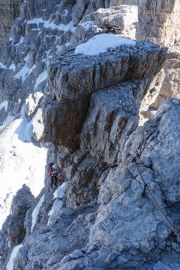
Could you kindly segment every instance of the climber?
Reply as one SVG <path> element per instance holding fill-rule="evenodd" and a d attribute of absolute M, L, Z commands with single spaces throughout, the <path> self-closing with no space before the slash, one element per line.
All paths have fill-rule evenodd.
<path fill-rule="evenodd" d="M 49 168 L 49 174 L 51 181 L 51 187 L 54 188 L 52 187 L 57 187 L 59 183 L 63 182 L 62 181 L 63 175 L 62 168 L 60 168 L 57 164 L 53 163 L 50 163 Z"/>

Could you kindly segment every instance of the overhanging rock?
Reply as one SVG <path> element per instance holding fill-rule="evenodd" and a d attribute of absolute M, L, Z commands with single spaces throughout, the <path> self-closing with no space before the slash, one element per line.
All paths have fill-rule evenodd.
<path fill-rule="evenodd" d="M 54 101 L 50 102 L 46 107 L 44 120 L 45 122 L 45 141 L 51 141 L 57 145 L 62 145 L 66 147 L 70 150 L 76 150 L 79 146 L 79 139 L 83 123 L 84 123 L 89 105 L 92 92 L 119 84 L 119 83 L 139 79 L 147 78 L 159 72 L 165 60 L 167 49 L 151 43 L 138 40 L 134 46 L 123 45 L 114 49 L 109 49 L 107 53 L 102 53 L 97 56 L 85 56 L 78 54 L 74 54 L 74 51 L 70 51 L 65 53 L 56 60 L 56 62 L 49 67 L 49 81 L 50 93 Z"/>

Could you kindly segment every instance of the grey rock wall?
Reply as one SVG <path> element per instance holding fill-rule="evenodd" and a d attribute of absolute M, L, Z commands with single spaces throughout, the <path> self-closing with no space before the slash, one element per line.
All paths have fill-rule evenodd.
<path fill-rule="evenodd" d="M 99 9 L 95 12 L 94 13 L 94 22 L 96 27 L 98 28 L 97 31 L 101 31 L 105 32 L 112 31 L 118 34 L 120 34 L 124 36 L 130 37 L 135 39 L 136 37 L 136 31 L 138 20 L 138 6 L 132 5 L 121 5 L 117 6 L 113 6 L 109 8 L 103 9 L 105 8 Z"/>
<path fill-rule="evenodd" d="M 68 54 L 60 57 L 49 69 L 49 83 L 51 96 L 55 99 L 53 106 L 49 105 L 46 108 L 45 125 L 45 140 L 47 141 L 51 140 L 55 145 L 62 145 L 71 150 L 75 150 L 79 145 L 79 138 L 83 123 L 86 116 L 90 101 L 91 93 L 100 89 L 107 88 L 124 81 L 130 81 L 134 79 L 143 79 L 154 75 L 161 69 L 164 59 L 166 49 L 157 47 L 148 43 L 138 42 L 137 41 L 136 46 L 124 46 L 100 55 L 98 56 L 85 57 L 80 55 L 74 55 L 72 50 L 70 57 Z M 50 127 L 54 126 L 53 131 Z"/>
<path fill-rule="evenodd" d="M 138 16 L 139 20 L 136 26 L 136 39 L 146 39 L 162 45 L 162 44 L 170 47 L 170 52 L 167 61 L 165 65 L 163 74 L 160 74 L 153 91 L 148 93 L 146 100 L 143 101 L 142 115 L 143 121 L 148 118 L 152 116 L 160 105 L 166 100 L 171 97 L 179 98 L 180 90 L 179 92 L 178 64 L 178 57 L 180 33 L 179 13 L 180 15 L 179 5 L 178 1 L 136 1 L 121 0 L 117 1 L 112 1 L 111 4 L 112 6 L 117 5 L 129 5 L 129 7 L 136 6 L 138 10 Z M 130 32 L 131 27 L 124 27 L 123 31 L 129 35 L 133 35 Z M 109 21 L 111 21 L 112 14 L 110 11 Z M 174 50 L 176 56 L 171 56 Z M 116 31 L 116 27 L 114 24 L 114 30 Z M 110 28 L 111 23 L 109 23 Z"/>
<path fill-rule="evenodd" d="M 10 30 L 15 20 L 19 15 L 20 11 L 20 7 L 23 1 L 24 0 L 1 0 L 0 7 L 0 46 L 2 45 Z"/>
<path fill-rule="evenodd" d="M 1 269 L 5 269 L 5 266 L 2 266 L 7 263 L 13 247 L 14 247 L 22 243 L 26 233 L 26 229 L 24 226 L 25 219 L 27 210 L 32 207 L 34 200 L 35 199 L 30 190 L 25 184 L 17 193 L 13 199 L 11 207 L 11 212 L 9 216 L 6 220 L 0 232 L 0 248 L 1 252 L 0 257 L 1 255 L 0 265 Z"/>
<path fill-rule="evenodd" d="M 138 16 L 139 20 L 137 29 L 136 34 L 137 32 L 136 39 L 147 39 L 159 44 L 168 46 L 172 46 L 178 43 L 180 38 L 179 30 L 180 28 L 179 19 L 178 21 L 180 11 L 179 6 L 179 0 L 173 0 L 172 1 L 166 0 L 157 0 L 153 1 L 145 0 L 111 0 L 111 6 L 118 5 L 128 5 L 132 6 L 133 5 L 138 6 Z"/>
<path fill-rule="evenodd" d="M 85 122 L 83 128 L 81 135 L 81 147 L 82 149 L 90 152 L 92 156 L 94 156 L 98 159 L 110 165 L 119 163 L 121 159 L 121 155 L 124 145 L 126 141 L 133 131 L 137 128 L 139 121 L 139 108 L 141 100 L 148 88 L 148 81 L 150 81 L 150 77 L 145 79 L 133 80 L 129 82 L 123 83 L 113 87 L 108 88 L 98 91 L 92 95 L 91 102 L 88 114 Z"/>
<path fill-rule="evenodd" d="M 162 70 L 159 74 L 154 87 L 149 91 L 148 92 L 143 101 L 140 109 L 142 114 L 145 119 L 152 117 L 163 102 L 172 97 L 176 98 L 180 98 L 180 71 L 180 58 L 179 49 L 178 45 L 173 47 L 169 48 L 166 61 L 165 62 Z"/>
<path fill-rule="evenodd" d="M 74 181 L 68 182 L 68 189 L 63 201 L 64 207 L 57 213 L 55 223 L 48 224 L 49 211 L 55 203 L 51 192 L 47 190 L 45 194 L 46 198 L 41 207 L 35 230 L 25 239 L 14 264 L 15 269 L 31 269 L 35 268 L 44 269 L 86 269 L 138 269 L 143 270 L 150 269 L 157 270 L 173 267 L 173 269 L 178 270 L 180 264 L 177 257 L 178 247 L 177 237 L 153 203 L 147 190 L 144 193 L 144 186 L 138 168 L 141 172 L 148 186 L 153 193 L 161 207 L 173 222 L 174 226 L 179 229 L 178 217 L 179 185 L 179 164 L 177 160 L 180 148 L 179 141 L 179 130 L 178 126 L 180 114 L 179 100 L 173 99 L 161 106 L 156 117 L 148 121 L 131 135 L 125 145 L 122 155 L 123 160 L 115 166 L 101 168 L 97 168 L 97 160 L 86 156 L 79 152 L 74 153 L 74 159 L 72 163 L 75 168 L 71 170 Z M 84 185 L 84 196 L 88 192 L 86 180 L 90 181 L 93 166 L 98 175 L 99 193 L 91 197 L 91 201 L 79 201 L 80 206 L 70 205 L 74 197 L 69 195 L 69 190 L 73 189 L 77 196 L 80 189 L 75 191 L 75 187 Z M 31 221 L 31 213 L 26 220 L 26 227 Z M 133 157 L 138 157 L 138 164 L 134 163 Z M 67 167 L 67 175 L 71 166 Z M 168 170 L 171 163 L 172 171 Z"/>

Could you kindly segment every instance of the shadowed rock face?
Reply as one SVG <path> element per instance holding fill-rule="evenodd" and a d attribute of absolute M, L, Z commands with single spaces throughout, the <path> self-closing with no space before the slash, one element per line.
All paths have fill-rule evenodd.
<path fill-rule="evenodd" d="M 91 57 L 79 55 L 65 55 L 60 58 L 58 62 L 50 66 L 49 71 L 49 83 L 51 95 L 56 99 L 53 106 L 47 105 L 46 109 L 45 124 L 45 141 L 51 141 L 57 145 L 62 145 L 71 150 L 75 150 L 79 145 L 79 139 L 82 126 L 86 116 L 90 101 L 91 93 L 103 88 L 113 86 L 124 81 L 130 81 L 136 79 L 143 79 L 155 75 L 161 68 L 165 59 L 166 49 L 148 43 L 138 42 L 135 46 L 124 46 L 100 55 Z"/>
<path fill-rule="evenodd" d="M 26 186 L 24 185 L 22 189 L 19 190 L 13 200 L 11 209 L 12 211 L 10 219 L 8 226 L 8 232 L 10 244 L 12 247 L 17 245 L 21 243 L 22 242 L 25 235 L 25 233 L 24 222 L 27 210 L 32 206 L 34 200 L 34 196 L 31 194 L 30 189 Z"/>
<path fill-rule="evenodd" d="M 23 185 L 23 186 L 17 193 L 13 199 L 11 207 L 11 213 L 3 225 L 2 229 L 0 233 L 0 248 L 1 252 L 4 252 L 3 262 L 2 260 L 0 265 L 2 268 L 2 262 L 5 263 L 5 262 L 8 258 L 8 250 L 6 246 L 8 242 L 8 247 L 12 249 L 14 247 L 22 243 L 26 233 L 26 229 L 24 225 L 26 215 L 27 211 L 30 207 L 32 207 L 34 200 L 35 199 L 30 190 L 26 185 Z"/>
<path fill-rule="evenodd" d="M 22 4 L 23 0 L 1 0 L 0 7 L 0 47 L 8 34 L 15 20 L 19 15 L 20 9 L 20 5 Z"/>

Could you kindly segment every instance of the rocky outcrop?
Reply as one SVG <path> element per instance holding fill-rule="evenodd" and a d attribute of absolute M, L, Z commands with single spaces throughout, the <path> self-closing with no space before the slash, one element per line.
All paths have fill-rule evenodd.
<path fill-rule="evenodd" d="M 126 141 L 130 135 L 137 127 L 139 122 L 139 116 L 138 118 L 140 102 L 142 98 L 146 92 L 149 86 L 149 78 L 145 78 L 147 79 L 136 80 L 125 83 L 120 84 L 114 87 L 112 87 L 95 92 L 92 96 L 89 111 L 85 122 L 83 128 L 81 135 L 81 148 L 86 151 L 90 152 L 90 154 L 105 163 L 111 165 L 119 163 L 121 159 L 121 155 L 124 145 Z"/>
<path fill-rule="evenodd" d="M 138 6 L 126 5 L 120 5 L 118 6 L 113 6 L 109 8 L 105 9 L 99 9 L 95 12 L 94 13 L 94 21 L 95 27 L 99 28 L 95 31 L 100 31 L 100 29 L 104 32 L 114 31 L 118 34 L 120 34 L 124 36 L 130 37 L 135 39 L 136 37 L 136 31 L 138 19 Z"/>
<path fill-rule="evenodd" d="M 4 40 L 7 36 L 15 20 L 19 15 L 20 11 L 20 5 L 22 4 L 23 0 L 2 0 L 0 4 L 0 46 L 2 45 Z"/>
<path fill-rule="evenodd" d="M 139 17 L 139 30 L 137 30 L 137 38 L 144 38 L 155 42 L 159 44 L 163 44 L 171 47 L 168 54 L 167 60 L 164 66 L 164 70 L 160 75 L 152 92 L 148 93 L 143 105 L 142 112 L 143 117 L 146 119 L 153 116 L 162 102 L 166 100 L 171 97 L 179 98 L 180 93 L 179 86 L 179 56 L 178 56 L 180 36 L 180 24 L 178 19 L 180 14 L 179 3 L 175 0 L 173 1 L 156 1 L 152 2 L 148 1 L 138 1 Z"/>
<path fill-rule="evenodd" d="M 45 192 L 45 198 L 40 210 L 35 229 L 25 240 L 16 258 L 14 265 L 15 269 L 27 268 L 56 269 L 80 269 L 119 269 L 158 270 L 163 268 L 178 270 L 179 262 L 175 253 L 178 247 L 176 236 L 152 201 L 147 190 L 144 190 L 144 185 L 141 178 L 140 171 L 149 188 L 156 198 L 159 205 L 172 220 L 177 230 L 179 229 L 178 221 L 179 181 L 180 173 L 177 158 L 180 154 L 179 135 L 180 101 L 173 99 L 161 106 L 156 117 L 146 122 L 144 126 L 136 130 L 129 138 L 122 153 L 122 162 L 111 167 L 106 167 L 98 176 L 99 192 L 96 196 L 98 203 L 92 198 L 91 202 L 86 202 L 77 207 L 70 204 L 73 198 L 68 195 L 69 190 L 75 188 L 78 179 L 84 180 L 83 167 L 89 168 L 89 181 L 92 177 L 90 171 L 97 163 L 89 158 L 89 164 L 87 157 L 74 152 L 74 181 L 68 181 L 66 194 L 59 191 L 55 193 Z M 62 202 L 55 219 L 49 219 L 58 204 Z M 32 222 L 32 209 L 26 218 L 26 226 Z M 133 161 L 134 157 L 138 158 L 138 164 Z M 173 172 L 167 168 L 172 164 Z M 78 188 L 76 192 L 78 196 Z M 91 191 L 87 189 L 87 193 Z"/>
<path fill-rule="evenodd" d="M 24 227 L 24 223 L 27 211 L 30 207 L 32 207 L 34 201 L 34 197 L 30 191 L 30 189 L 25 185 L 17 192 L 16 196 L 13 199 L 11 208 L 11 212 L 4 224 L 0 233 L 0 248 L 1 252 L 0 257 L 1 255 L 0 266 L 2 267 L 6 260 L 8 255 L 9 255 L 8 252 L 14 247 L 21 243 L 22 243 L 26 233 L 26 228 Z M 3 269 L 5 268 L 0 268 Z"/>
<path fill-rule="evenodd" d="M 168 59 L 164 67 L 164 72 L 160 74 L 159 78 L 156 82 L 156 85 L 152 91 L 147 96 L 143 103 L 142 114 L 142 122 L 152 116 L 156 110 L 157 110 L 161 103 L 171 97 L 175 97 L 179 98 L 179 82 L 177 70 L 178 63 L 177 62 L 172 55 L 172 51 L 174 51 L 175 59 L 179 50 L 180 30 L 179 16 L 180 12 L 178 2 L 177 0 L 169 1 L 151 1 L 143 0 L 145 1 L 131 0 L 116 0 L 111 2 L 110 7 L 111 8 L 101 9 L 94 13 L 95 20 L 95 24 L 103 31 L 111 30 L 117 32 L 133 37 L 134 34 L 137 39 L 146 39 L 162 45 L 173 46 L 169 54 Z M 127 17 L 129 19 L 126 25 L 125 21 Z M 119 9 L 120 13 L 116 14 L 116 10 Z M 137 23 L 136 16 L 138 12 L 138 21 Z M 128 22 L 132 22 L 130 26 Z M 104 22 L 104 26 L 102 26 Z"/>
<path fill-rule="evenodd" d="M 91 93 L 98 90 L 112 86 L 124 81 L 130 81 L 136 79 L 141 79 L 150 77 L 156 74 L 161 68 L 164 61 L 165 53 L 166 49 L 161 49 L 157 46 L 152 45 L 148 43 L 137 42 L 135 46 L 126 46 L 126 45 L 98 56 L 90 57 L 77 54 L 77 55 L 70 54 L 64 55 L 51 66 L 49 70 L 49 83 L 51 96 L 55 99 L 55 102 L 46 107 L 45 125 L 45 140 L 51 140 L 55 144 L 64 146 L 70 150 L 74 150 L 78 148 L 80 143 L 79 138 L 84 120 L 86 116 L 90 101 Z M 54 127 L 52 131 L 52 126 Z"/>
<path fill-rule="evenodd" d="M 110 6 L 121 5 L 128 5 L 132 6 L 133 5 L 138 7 L 138 17 L 139 21 L 137 26 L 136 35 L 136 39 L 147 39 L 159 44 L 168 46 L 172 46 L 176 44 L 180 41 L 180 30 L 179 32 L 180 27 L 179 20 L 178 20 L 180 12 L 179 5 L 179 0 L 173 0 L 172 1 L 166 0 L 157 0 L 153 1 L 145 0 L 112 0 Z"/>
<path fill-rule="evenodd" d="M 180 60 L 179 47 L 174 46 L 169 49 L 165 63 L 162 70 L 159 74 L 157 78 L 153 88 L 149 91 L 148 92 L 143 101 L 140 110 L 143 117 L 145 119 L 152 117 L 163 102 L 172 97 L 176 98 L 180 98 L 180 65 Z"/>
<path fill-rule="evenodd" d="M 85 1 L 60 1 L 54 0 L 51 6 L 43 1 L 34 1 L 30 0 L 23 3 L 20 16 L 16 21 L 8 37 L 2 47 L 2 52 L 0 58 L 1 62 L 0 83 L 0 97 L 1 101 L 8 100 L 8 110 L 1 109 L 0 120 L 1 124 L 10 111 L 14 115 L 19 114 L 24 103 L 31 98 L 36 105 L 33 114 L 28 112 L 28 106 L 26 111 L 30 121 L 33 120 L 34 129 L 33 138 L 38 141 L 44 139 L 43 129 L 43 120 L 41 114 L 43 103 L 41 98 L 37 104 L 36 97 L 38 92 L 42 92 L 45 96 L 48 92 L 47 73 L 47 68 L 51 59 L 57 58 L 59 53 L 66 49 L 69 43 L 76 44 L 82 40 L 86 40 L 93 36 L 95 32 L 108 30 L 115 31 L 119 29 L 128 35 L 135 27 L 137 19 L 137 14 L 133 15 L 138 6 L 139 17 L 142 22 L 140 27 L 136 27 L 136 32 L 143 33 L 148 33 L 146 39 L 149 39 L 151 35 L 147 29 L 143 30 L 143 26 L 147 28 L 149 18 L 158 8 L 158 15 L 162 5 L 159 4 L 155 7 L 145 2 L 131 1 L 96 1 L 92 0 L 87 2 Z M 168 14 L 172 15 L 175 2 L 173 0 L 168 10 Z M 146 6 L 150 16 L 144 16 L 144 6 Z M 167 4 L 165 1 L 162 13 L 166 11 Z M 165 19 L 161 23 L 162 28 L 164 27 Z M 31 118 L 38 112 L 38 116 L 33 119 Z M 129 17 L 132 19 L 129 26 Z M 97 31 L 96 26 L 102 29 Z M 132 12 L 132 16 L 129 16 L 129 12 Z M 157 15 L 159 21 L 161 16 Z M 152 24 L 156 21 L 152 19 Z M 114 25 L 115 29 L 110 27 Z M 38 125 L 40 121 L 42 125 Z M 38 111 L 39 106 L 41 111 Z M 32 89 L 34 93 L 32 96 Z M 122 11 L 121 15 L 119 11 Z"/>
<path fill-rule="evenodd" d="M 167 102 L 166 102 L 160 107 L 156 116 L 152 121 L 145 124 L 143 128 L 143 132 L 138 130 L 133 135 L 125 145 L 125 149 L 123 155 L 125 159 L 129 155 L 134 156 L 138 156 L 148 166 L 153 168 L 156 172 L 157 177 L 156 181 L 159 185 L 159 180 L 163 178 L 163 183 L 161 189 L 164 195 L 164 199 L 168 205 L 172 205 L 179 200 L 180 195 L 177 187 L 179 184 L 179 172 L 178 157 L 180 149 L 180 146 L 178 138 L 179 130 L 179 108 L 180 101 L 176 99 L 171 99 Z M 148 145 L 146 142 L 143 146 L 143 141 L 147 141 L 146 138 L 148 138 Z M 172 172 L 169 168 L 168 164 L 171 164 Z M 174 149 L 173 154 L 171 153 L 171 149 Z M 138 132 L 142 133 L 139 137 Z M 171 189 L 166 187 L 170 185 Z M 153 124 L 151 125 L 151 130 L 149 125 Z M 174 190 L 176 192 L 171 192 Z M 163 163 L 162 160 L 162 156 L 163 158 Z M 163 143 L 163 147 L 161 146 Z"/>
<path fill-rule="evenodd" d="M 158 0 L 154 1 L 145 0 L 141 1 L 138 1 L 139 17 L 139 24 L 140 30 L 136 32 L 138 33 L 138 38 L 149 39 L 154 42 L 168 46 L 172 46 L 180 41 L 180 25 L 178 20 L 180 13 L 179 4 L 179 0 L 168 1 L 170 0 Z"/>

